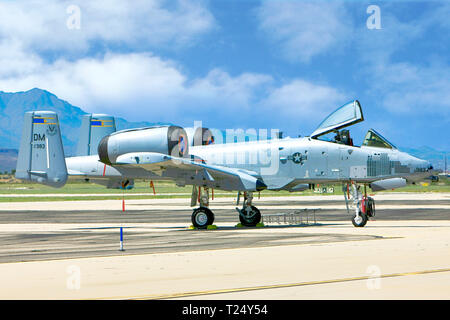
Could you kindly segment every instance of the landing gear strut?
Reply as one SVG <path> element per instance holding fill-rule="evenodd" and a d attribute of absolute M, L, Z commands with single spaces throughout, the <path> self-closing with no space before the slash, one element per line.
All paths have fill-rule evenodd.
<path fill-rule="evenodd" d="M 213 212 L 209 208 L 209 189 L 205 187 L 204 188 L 193 186 L 191 201 L 191 206 L 195 206 L 198 200 L 200 206 L 193 211 L 191 219 L 194 227 L 200 229 L 206 229 L 208 226 L 213 224 L 214 220 L 214 216 Z"/>
<path fill-rule="evenodd" d="M 344 192 L 346 201 L 347 209 L 349 212 L 348 200 L 352 200 L 354 209 L 355 211 L 355 215 L 352 219 L 352 224 L 356 227 L 364 227 L 369 219 L 371 217 L 375 217 L 375 202 L 373 198 L 367 196 L 366 184 L 364 187 L 364 196 L 360 191 L 360 187 L 353 183 L 352 182 L 351 187 L 347 184 L 346 192 Z"/>
<path fill-rule="evenodd" d="M 239 214 L 239 218 L 242 225 L 249 227 L 253 227 L 257 225 L 261 220 L 261 215 L 260 211 L 256 207 L 252 205 L 253 196 L 253 192 L 244 192 L 244 200 L 242 209 L 240 209 L 236 208 Z"/>

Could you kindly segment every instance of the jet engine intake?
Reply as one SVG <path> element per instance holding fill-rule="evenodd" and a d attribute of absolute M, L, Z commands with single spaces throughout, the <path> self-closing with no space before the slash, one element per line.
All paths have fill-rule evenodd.
<path fill-rule="evenodd" d="M 185 128 L 185 130 L 188 136 L 189 140 L 191 146 L 198 146 L 214 144 L 215 140 L 214 136 L 212 132 L 209 128 L 199 127 L 193 128 L 195 127 L 187 127 L 189 128 Z"/>

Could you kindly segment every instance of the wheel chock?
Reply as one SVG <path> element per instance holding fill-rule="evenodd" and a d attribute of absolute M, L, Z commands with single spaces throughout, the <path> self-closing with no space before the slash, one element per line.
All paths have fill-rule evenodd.
<path fill-rule="evenodd" d="M 206 229 L 201 229 L 197 228 L 192 225 L 191 225 L 187 228 L 190 230 L 215 230 L 219 228 L 215 225 L 208 225 Z"/>
<path fill-rule="evenodd" d="M 237 223 L 239 224 L 235 225 L 236 228 L 251 228 L 253 227 L 248 227 L 241 224 L 241 223 Z M 257 223 L 255 227 L 259 228 L 261 227 L 265 227 L 264 223 Z"/>

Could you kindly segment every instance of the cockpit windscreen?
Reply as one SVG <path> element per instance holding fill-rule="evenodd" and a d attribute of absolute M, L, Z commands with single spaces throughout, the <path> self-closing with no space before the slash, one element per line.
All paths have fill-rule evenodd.
<path fill-rule="evenodd" d="M 398 149 L 380 134 L 373 129 L 369 129 L 367 133 L 363 142 L 362 146 L 375 147 L 393 149 Z"/>

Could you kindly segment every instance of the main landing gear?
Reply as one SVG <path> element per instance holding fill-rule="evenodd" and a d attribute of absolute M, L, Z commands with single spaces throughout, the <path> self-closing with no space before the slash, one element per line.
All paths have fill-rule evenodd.
<path fill-rule="evenodd" d="M 194 209 L 191 218 L 193 226 L 198 229 L 207 229 L 214 221 L 214 213 L 209 208 L 209 189 L 206 187 L 201 187 L 193 186 L 191 201 L 191 206 L 195 206 L 199 203 L 199 207 Z M 236 208 L 236 209 L 239 214 L 239 220 L 243 226 L 252 227 L 256 226 L 261 220 L 261 213 L 256 207 L 252 205 L 253 196 L 253 192 L 244 192 L 244 199 L 242 209 Z M 240 192 L 238 196 L 237 204 L 239 204 Z"/>
<path fill-rule="evenodd" d="M 344 189 L 344 194 L 346 202 L 347 210 L 350 213 L 349 206 L 350 201 L 355 212 L 355 215 L 352 219 L 352 224 L 356 227 L 364 227 L 369 219 L 371 217 L 375 217 L 375 202 L 373 198 L 367 196 L 366 184 L 364 187 L 364 196 L 360 191 L 360 187 L 353 183 L 351 183 L 351 187 L 348 183 L 345 191 Z"/>
<path fill-rule="evenodd" d="M 192 214 L 192 222 L 194 227 L 201 229 L 206 229 L 208 226 L 213 224 L 214 220 L 214 215 L 212 211 L 209 208 L 205 207 L 201 207 L 194 209 L 194 210 Z"/>
<path fill-rule="evenodd" d="M 256 226 L 261 220 L 261 215 L 260 211 L 256 207 L 252 205 L 253 196 L 253 192 L 244 192 L 244 198 L 243 205 L 242 209 L 236 208 L 237 212 L 239 213 L 239 217 L 240 221 L 243 226 L 252 227 Z M 238 205 L 239 203 L 239 194 L 238 196 Z"/>
<path fill-rule="evenodd" d="M 194 227 L 200 229 L 207 229 L 208 226 L 213 224 L 214 220 L 214 216 L 213 212 L 209 208 L 209 190 L 206 186 L 205 188 L 193 186 L 191 201 L 191 206 L 195 206 L 198 200 L 200 206 L 193 211 L 191 219 Z"/>

